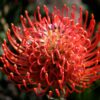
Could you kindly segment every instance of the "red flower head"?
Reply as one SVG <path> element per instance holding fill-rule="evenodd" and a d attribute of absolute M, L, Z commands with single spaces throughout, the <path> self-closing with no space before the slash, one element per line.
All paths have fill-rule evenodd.
<path fill-rule="evenodd" d="M 63 95 L 63 94 L 67 96 L 68 93 L 72 93 L 73 91 L 80 92 L 89 86 L 90 86 L 91 83 L 100 78 L 100 65 L 98 64 L 100 60 L 100 47 L 98 47 L 98 45 L 100 38 L 100 28 L 95 34 L 94 32 L 95 24 L 95 20 L 93 14 L 92 14 L 90 22 L 90 23 L 87 27 L 88 15 L 88 11 L 86 11 L 86 14 L 84 23 L 81 21 L 83 21 L 82 16 L 82 9 L 80 6 L 80 15 L 78 19 L 79 20 L 76 20 L 75 15 L 75 7 L 73 4 L 71 12 L 68 11 L 68 8 L 65 4 L 62 10 L 63 11 L 61 11 L 55 7 L 54 6 L 54 10 L 50 16 L 49 13 L 48 9 L 45 5 L 44 10 L 46 14 L 46 17 L 41 17 L 40 11 L 40 7 L 37 7 L 37 12 L 34 13 L 34 17 L 33 20 L 30 19 L 27 10 L 25 13 L 26 17 L 25 19 L 22 15 L 21 18 L 22 28 L 20 28 L 12 24 L 12 28 L 14 35 L 15 36 L 11 36 L 11 33 L 10 28 L 7 32 L 7 37 L 10 43 L 14 50 L 14 51 L 10 48 L 7 45 L 6 41 L 5 40 L 2 46 L 4 52 L 1 58 L 2 63 L 3 61 L 4 67 L 1 67 L 1 70 L 12 80 L 21 88 L 25 87 L 26 91 L 34 91 L 36 94 L 41 95 L 45 93 L 46 92 L 48 92 L 49 96 L 52 96 L 53 92 L 57 94 L 57 96 Z M 29 22 L 26 22 L 26 18 L 27 20 Z M 38 18 L 35 17 L 38 15 Z"/>

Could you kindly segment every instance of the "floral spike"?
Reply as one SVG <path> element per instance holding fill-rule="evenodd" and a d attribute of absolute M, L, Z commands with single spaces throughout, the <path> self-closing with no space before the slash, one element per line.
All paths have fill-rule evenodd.
<path fill-rule="evenodd" d="M 74 21 L 75 20 L 75 16 L 76 6 L 74 5 L 72 5 L 72 8 L 71 17 Z"/>
<path fill-rule="evenodd" d="M 81 26 L 83 21 L 82 16 L 82 7 L 80 5 L 80 15 L 79 19 L 79 23 Z"/>
<path fill-rule="evenodd" d="M 27 19 L 31 27 L 34 28 L 34 26 L 28 14 L 28 11 L 26 9 L 25 14 Z"/>
<path fill-rule="evenodd" d="M 22 81 L 25 88 L 27 88 L 26 80 L 23 79 Z"/>
<path fill-rule="evenodd" d="M 58 89 L 55 89 L 55 91 L 58 97 L 60 97 L 60 93 Z"/>
<path fill-rule="evenodd" d="M 13 81 L 14 77 L 13 71 L 12 73 L 11 71 L 9 77 L 10 75 L 10 79 L 12 79 Z"/>
<path fill-rule="evenodd" d="M 46 14 L 48 22 L 49 24 L 50 22 L 50 20 L 48 8 L 47 9 L 46 5 L 44 5 L 44 10 Z"/>
<path fill-rule="evenodd" d="M 85 20 L 84 24 L 84 28 L 85 30 L 87 26 L 88 16 L 88 11 L 86 9 L 85 14 Z"/>
<path fill-rule="evenodd" d="M 41 16 L 40 11 L 40 7 L 38 5 L 37 9 L 39 20 L 40 22 L 41 20 Z"/>
<path fill-rule="evenodd" d="M 38 95 L 42 95 L 48 92 L 48 96 L 56 96 L 52 94 L 55 93 L 58 97 L 63 95 L 68 96 L 69 93 L 76 92 L 82 92 L 84 89 L 89 87 L 92 83 L 98 79 L 100 79 L 100 48 L 98 45 L 100 41 L 100 24 L 97 32 L 94 32 L 96 23 L 93 13 L 91 16 L 90 23 L 91 24 L 87 25 L 88 17 L 88 11 L 86 11 L 85 16 L 85 20 L 83 24 L 83 21 L 82 16 L 83 16 L 82 12 L 82 8 L 80 6 L 80 15 L 77 22 L 75 14 L 76 8 L 75 4 L 71 7 L 72 11 L 70 12 L 69 8 L 65 4 L 62 9 L 62 13 L 61 14 L 60 10 L 55 7 L 54 6 L 54 10 L 51 15 L 50 17 L 49 14 L 49 9 L 44 4 L 44 10 L 46 14 L 46 17 L 42 17 L 40 13 L 40 8 L 38 5 L 37 10 L 34 14 L 34 20 L 31 20 L 28 14 L 28 11 L 25 11 L 26 18 L 25 18 L 21 15 L 20 19 L 21 19 L 22 28 L 17 27 L 13 24 L 11 24 L 12 28 L 13 33 L 14 31 L 14 36 L 11 35 L 11 33 L 10 29 L 8 29 L 7 34 L 8 41 L 16 52 L 10 49 L 5 40 L 2 46 L 4 52 L 2 56 L 1 55 L 0 60 L 4 65 L 4 67 L 0 66 L 0 70 L 5 73 L 8 77 L 16 83 L 20 89 L 24 86 L 26 89 L 26 91 L 33 91 Z M 36 13 L 38 16 L 38 18 L 36 18 Z M 27 19 L 28 21 L 25 20 Z"/>
<path fill-rule="evenodd" d="M 20 28 L 16 28 L 16 27 L 12 22 L 11 26 L 14 33 L 17 38 L 20 42 L 22 42 L 22 38 L 21 34 L 17 34 L 20 32 Z"/>

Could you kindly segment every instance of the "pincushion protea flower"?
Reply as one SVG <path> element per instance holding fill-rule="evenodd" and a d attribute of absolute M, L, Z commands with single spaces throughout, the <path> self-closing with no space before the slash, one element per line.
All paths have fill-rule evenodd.
<path fill-rule="evenodd" d="M 12 47 L 14 48 L 15 52 L 12 51 L 7 45 L 6 41 L 2 44 L 3 50 L 4 52 L 1 58 L 1 60 L 5 67 L 1 67 L 1 69 L 7 76 L 17 84 L 19 88 L 21 88 L 25 87 L 26 92 L 27 91 L 34 91 L 37 95 L 41 95 L 47 93 L 48 91 L 49 96 L 51 96 L 56 93 L 58 97 L 63 95 L 66 96 L 70 93 L 74 92 L 80 92 L 84 90 L 86 88 L 90 86 L 90 84 L 100 78 L 100 67 L 99 63 L 100 59 L 100 47 L 98 47 L 98 45 L 100 38 L 100 29 L 95 33 L 94 34 L 95 22 L 94 16 L 92 13 L 90 23 L 87 27 L 88 15 L 88 11 L 86 11 L 86 14 L 84 23 L 83 24 L 82 13 L 82 9 L 80 6 L 80 15 L 78 19 L 78 21 L 76 21 L 75 14 L 75 9 L 76 9 L 75 5 L 72 6 L 72 10 L 69 15 L 69 11 L 68 8 L 65 4 L 62 10 L 63 11 L 61 11 L 55 7 L 54 6 L 54 10 L 51 15 L 50 17 L 48 9 L 44 4 L 44 10 L 46 14 L 46 17 L 41 17 L 40 11 L 40 7 L 38 5 L 37 10 L 38 11 L 34 13 L 34 17 L 33 20 L 30 19 L 26 10 L 25 13 L 26 17 L 25 19 L 22 15 L 21 18 L 22 27 L 20 28 L 12 24 L 12 28 L 14 35 L 15 36 L 11 36 L 11 32 L 9 28 L 7 32 L 7 37 Z M 27 20 L 29 22 L 26 22 L 26 18 Z"/>

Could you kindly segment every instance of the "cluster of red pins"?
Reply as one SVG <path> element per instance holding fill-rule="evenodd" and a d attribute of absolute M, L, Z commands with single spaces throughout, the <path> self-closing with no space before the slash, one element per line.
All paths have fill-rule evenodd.
<path fill-rule="evenodd" d="M 40 13 L 40 7 L 38 6 L 33 18 L 34 19 L 30 19 L 30 18 L 27 11 L 25 11 L 26 18 L 25 19 L 22 15 L 21 17 L 21 21 L 22 27 L 18 27 L 13 24 L 12 23 L 12 28 L 14 35 L 11 35 L 12 32 L 9 28 L 7 32 L 7 37 L 9 42 L 13 48 L 14 52 L 11 48 L 9 48 L 5 40 L 2 46 L 4 52 L 1 58 L 0 58 L 4 66 L 0 68 L 8 77 L 8 78 L 12 80 L 17 84 L 19 88 L 23 88 L 24 87 L 26 91 L 33 91 L 38 95 L 42 95 L 48 92 L 48 95 L 51 96 L 56 93 L 57 97 L 62 95 L 67 96 L 69 92 L 70 93 L 74 92 L 80 92 L 84 90 L 86 88 L 90 86 L 90 84 L 100 78 L 100 64 L 99 66 L 100 58 L 100 48 L 98 44 L 100 40 L 100 29 L 99 29 L 95 32 L 94 33 L 95 23 L 94 15 L 92 13 L 90 23 L 87 27 L 88 15 L 88 11 L 86 11 L 84 23 L 83 24 L 82 13 L 82 9 L 80 6 L 80 15 L 77 21 L 75 15 L 75 9 L 76 9 L 75 5 L 73 5 L 70 13 L 69 9 L 70 10 L 65 4 L 61 11 L 55 7 L 54 6 L 54 10 L 50 15 L 48 9 L 44 4 L 44 10 L 46 15 L 44 18 Z"/>

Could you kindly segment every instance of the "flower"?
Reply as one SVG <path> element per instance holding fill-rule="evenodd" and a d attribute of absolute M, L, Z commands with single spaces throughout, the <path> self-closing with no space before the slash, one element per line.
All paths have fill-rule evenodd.
<path fill-rule="evenodd" d="M 72 9 L 70 12 L 69 9 L 65 4 L 62 10 L 63 11 L 61 11 L 55 7 L 54 6 L 54 10 L 50 16 L 48 8 L 44 5 L 44 10 L 47 16 L 43 17 L 42 17 L 40 13 L 40 9 L 39 5 L 37 8 L 37 12 L 34 13 L 34 18 L 32 19 L 31 20 L 28 14 L 28 11 L 25 11 L 26 18 L 24 18 L 21 14 L 21 21 L 22 27 L 18 27 L 13 24 L 12 25 L 11 24 L 14 35 L 11 35 L 12 32 L 9 28 L 7 32 L 7 37 L 9 42 L 12 47 L 11 49 L 7 44 L 5 40 L 2 46 L 4 52 L 0 59 L 4 65 L 4 66 L 0 68 L 8 77 L 8 78 L 12 80 L 16 83 L 18 87 L 22 89 L 23 88 L 27 91 L 33 91 L 38 95 L 42 95 L 48 92 L 49 96 L 52 96 L 55 92 L 58 97 L 62 95 L 66 96 L 70 93 L 74 92 L 80 92 L 91 85 L 93 82 L 100 78 L 100 64 L 99 66 L 100 58 L 100 48 L 98 44 L 100 40 L 100 28 L 95 32 L 94 33 L 95 25 L 95 21 L 94 16 L 92 13 L 91 18 L 89 25 L 87 27 L 88 15 L 88 11 L 86 11 L 84 23 L 83 24 L 82 13 L 82 9 L 80 6 L 80 15 L 77 21 L 75 15 L 76 6 L 74 5 L 73 4 Z M 65 14 L 66 12 L 66 16 L 64 16 Z"/>

